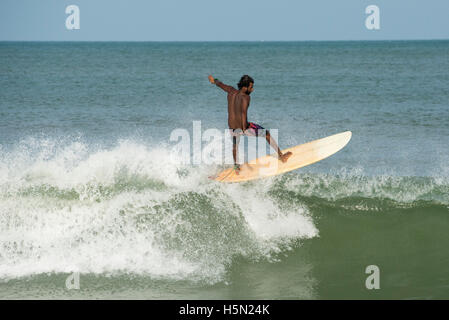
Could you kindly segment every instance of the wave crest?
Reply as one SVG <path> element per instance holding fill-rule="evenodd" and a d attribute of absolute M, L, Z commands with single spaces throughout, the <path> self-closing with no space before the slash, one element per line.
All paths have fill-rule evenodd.
<path fill-rule="evenodd" d="M 50 272 L 78 272 L 102 274 L 130 273 L 147 275 L 154 278 L 184 279 L 214 283 L 225 279 L 229 266 L 235 258 L 275 260 L 277 254 L 298 245 L 300 240 L 317 236 L 318 232 L 306 207 L 299 205 L 292 208 L 283 208 L 268 194 L 272 181 L 260 182 L 256 188 L 246 185 L 225 185 L 206 179 L 217 168 L 209 167 L 188 167 L 173 163 L 169 149 L 162 146 L 151 148 L 141 143 L 123 140 L 110 149 L 102 148 L 92 151 L 90 146 L 77 142 L 62 146 L 46 141 L 29 141 L 1 157 L 0 162 L 0 264 L 0 278 L 12 278 Z"/>

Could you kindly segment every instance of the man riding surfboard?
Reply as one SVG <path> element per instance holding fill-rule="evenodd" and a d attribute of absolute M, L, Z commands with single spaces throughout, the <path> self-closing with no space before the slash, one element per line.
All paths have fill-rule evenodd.
<path fill-rule="evenodd" d="M 254 90 L 254 81 L 249 75 L 243 75 L 238 84 L 238 90 L 231 86 L 225 84 L 210 75 L 208 77 L 210 82 L 216 85 L 228 93 L 227 97 L 228 103 L 228 124 L 233 141 L 233 150 L 234 168 L 237 175 L 241 169 L 237 161 L 237 151 L 240 135 L 260 137 L 265 137 L 267 142 L 277 151 L 279 158 L 282 162 L 286 162 L 292 154 L 291 152 L 282 153 L 274 139 L 271 136 L 269 131 L 264 129 L 263 127 L 255 123 L 247 121 L 247 113 L 250 102 L 250 95 Z"/>

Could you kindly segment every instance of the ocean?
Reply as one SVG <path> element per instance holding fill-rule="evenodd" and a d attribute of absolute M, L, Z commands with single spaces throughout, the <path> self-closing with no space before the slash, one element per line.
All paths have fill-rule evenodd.
<path fill-rule="evenodd" d="M 0 42 L 0 299 L 449 299 L 449 41 L 436 41 L 260 42 Z M 193 121 L 201 121 L 201 130 L 227 128 L 227 94 L 208 82 L 209 74 L 234 87 L 244 73 L 255 79 L 248 119 L 278 132 L 279 145 L 284 148 L 350 130 L 353 138 L 344 149 L 321 162 L 275 177 L 243 183 L 225 184 L 207 179 L 227 165 L 172 161 L 177 158 L 176 143 L 169 139 L 175 128 L 193 133 Z M 370 274 L 370 265 L 378 271 Z"/>

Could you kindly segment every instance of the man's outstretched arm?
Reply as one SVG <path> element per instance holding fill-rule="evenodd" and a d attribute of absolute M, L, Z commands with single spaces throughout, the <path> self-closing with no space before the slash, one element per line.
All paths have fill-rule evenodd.
<path fill-rule="evenodd" d="M 221 88 L 225 91 L 229 93 L 233 92 L 231 91 L 236 91 L 236 89 L 231 86 L 227 85 L 223 83 L 217 79 L 212 77 L 212 75 L 209 75 L 208 77 L 210 82 L 213 84 L 214 84 Z"/>

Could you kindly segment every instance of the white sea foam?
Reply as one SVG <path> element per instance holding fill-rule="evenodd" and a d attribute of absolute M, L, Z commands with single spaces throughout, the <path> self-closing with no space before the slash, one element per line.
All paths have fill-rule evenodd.
<path fill-rule="evenodd" d="M 222 281 L 234 256 L 267 258 L 298 240 L 317 236 L 318 232 L 305 206 L 282 210 L 276 201 L 270 197 L 269 190 L 273 180 L 269 179 L 261 183 L 246 185 L 235 184 L 227 185 L 208 180 L 207 176 L 213 173 L 216 168 L 204 166 L 185 166 L 173 164 L 166 147 L 149 147 L 143 144 L 127 140 L 119 141 L 115 147 L 93 149 L 82 141 L 60 145 L 55 140 L 29 140 L 0 156 L 0 278 L 7 279 L 43 273 L 74 272 L 105 274 L 125 273 L 144 274 L 156 278 L 203 280 L 213 282 Z"/>
<path fill-rule="evenodd" d="M 368 176 L 363 174 L 363 169 L 359 167 L 349 171 L 345 170 L 331 174 L 305 174 L 290 176 L 285 183 L 285 189 L 291 191 L 297 192 L 304 196 L 310 197 L 313 196 L 332 201 L 357 197 L 363 198 L 391 200 L 403 204 L 409 204 L 421 200 L 444 204 L 449 203 L 449 179 L 443 176 L 437 177 L 417 177 L 397 176 L 388 174 L 373 176 Z"/>

